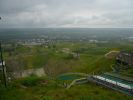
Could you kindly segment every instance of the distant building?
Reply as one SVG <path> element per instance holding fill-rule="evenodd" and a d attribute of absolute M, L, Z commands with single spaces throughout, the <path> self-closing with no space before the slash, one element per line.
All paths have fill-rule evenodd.
<path fill-rule="evenodd" d="M 124 51 L 120 52 L 116 58 L 116 63 L 119 64 L 131 66 L 133 65 L 133 52 L 122 52 Z"/>

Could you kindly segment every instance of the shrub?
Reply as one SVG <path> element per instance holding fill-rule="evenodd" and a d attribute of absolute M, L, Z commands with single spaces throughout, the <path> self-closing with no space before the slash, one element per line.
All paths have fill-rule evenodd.
<path fill-rule="evenodd" d="M 74 58 L 73 54 L 69 54 L 65 57 L 65 59 L 69 60 Z"/>
<path fill-rule="evenodd" d="M 21 83 L 23 84 L 21 85 L 28 86 L 33 86 L 39 84 L 37 83 L 41 81 L 41 78 L 40 78 L 36 76 L 30 76 L 28 77 L 23 79 Z"/>

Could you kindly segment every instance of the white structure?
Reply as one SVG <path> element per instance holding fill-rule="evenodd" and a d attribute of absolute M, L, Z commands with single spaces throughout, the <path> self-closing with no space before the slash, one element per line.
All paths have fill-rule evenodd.
<path fill-rule="evenodd" d="M 5 66 L 5 61 L 3 61 L 3 65 Z M 2 62 L 0 62 L 0 66 L 2 66 Z"/>
<path fill-rule="evenodd" d="M 101 76 L 95 75 L 93 77 L 98 79 L 112 84 L 117 85 L 124 88 L 129 89 L 133 89 L 133 87 L 129 85 L 122 83 L 121 83 L 117 81 L 112 80 Z"/>

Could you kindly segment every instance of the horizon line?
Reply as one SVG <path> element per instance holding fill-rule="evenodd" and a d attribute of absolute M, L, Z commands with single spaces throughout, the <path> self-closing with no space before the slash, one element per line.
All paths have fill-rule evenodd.
<path fill-rule="evenodd" d="M 31 28 L 31 29 L 36 28 L 41 28 L 39 29 L 45 28 L 43 29 L 48 28 L 49 28 L 53 29 L 51 28 L 55 29 L 53 28 L 58 29 L 66 29 L 64 28 L 68 29 L 72 28 L 75 29 L 73 28 L 77 29 L 75 28 L 88 29 L 93 29 L 91 28 L 97 29 L 95 28 L 100 29 L 112 29 L 110 28 L 114 29 L 112 28 L 116 29 L 115 28 L 121 29 L 119 28 L 128 29 L 128 28 L 132 29 L 133 27 L 0 27 L 0 29 L 8 29 L 19 28 L 17 29 L 22 28 L 28 28 L 26 29 Z"/>

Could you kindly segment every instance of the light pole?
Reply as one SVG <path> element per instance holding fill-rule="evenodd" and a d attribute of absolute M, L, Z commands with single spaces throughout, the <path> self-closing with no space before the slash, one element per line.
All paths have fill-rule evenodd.
<path fill-rule="evenodd" d="M 0 41 L 0 59 L 1 63 L 0 61 L 0 66 L 2 66 L 3 79 L 5 87 L 7 86 L 6 73 L 6 69 L 5 64 L 3 60 L 2 45 Z M 2 19 L 0 16 L 0 21 Z"/>
<path fill-rule="evenodd" d="M 5 87 L 7 86 L 6 75 L 6 71 L 5 64 L 3 60 L 3 56 L 1 44 L 0 42 L 0 56 L 1 62 L 0 62 L 2 67 L 3 79 Z"/>

